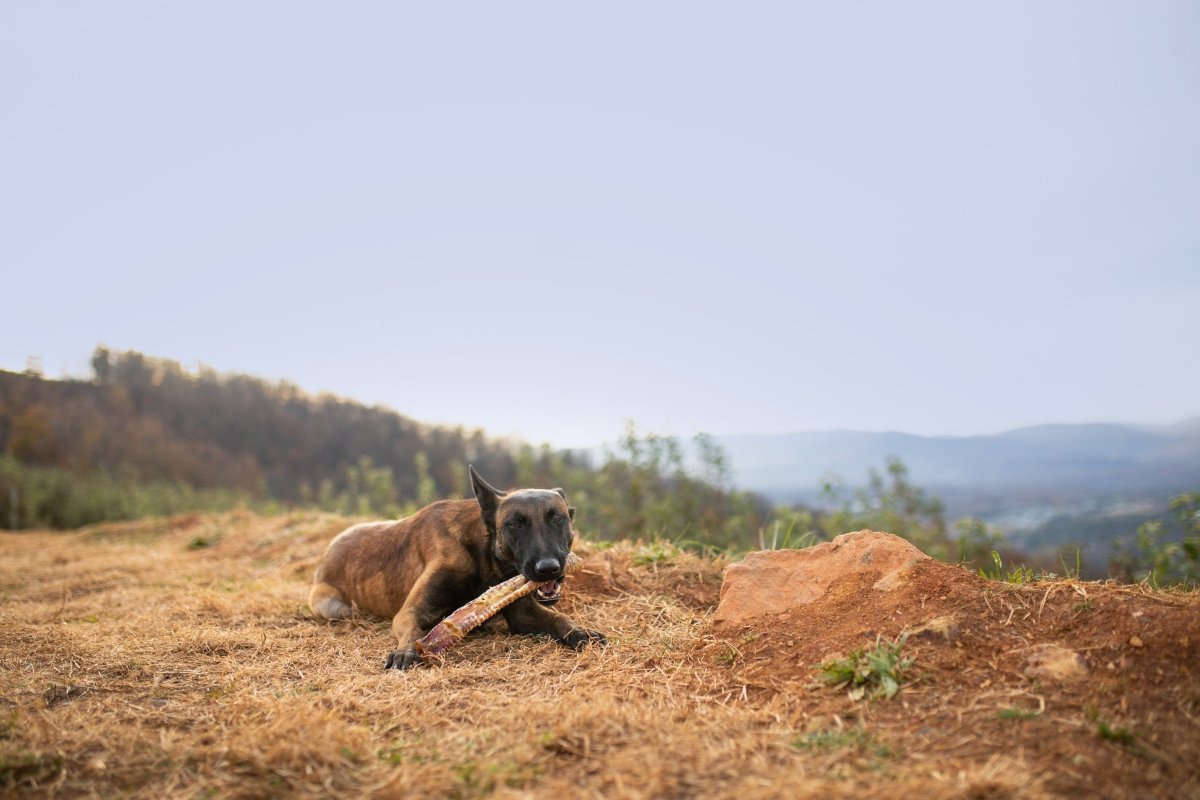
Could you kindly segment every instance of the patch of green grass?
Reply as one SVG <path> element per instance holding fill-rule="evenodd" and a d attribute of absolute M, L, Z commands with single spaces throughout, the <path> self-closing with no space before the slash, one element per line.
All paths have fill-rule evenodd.
<path fill-rule="evenodd" d="M 790 747 L 805 754 L 815 756 L 826 765 L 830 777 L 839 781 L 849 779 L 856 772 L 863 769 L 878 772 L 886 772 L 888 768 L 887 761 L 898 754 L 890 747 L 879 741 L 861 725 L 849 728 L 840 726 L 836 728 L 810 731 L 792 740 Z"/>
<path fill-rule="evenodd" d="M 762 549 L 776 550 L 801 549 L 811 546 L 819 540 L 816 532 L 806 526 L 806 530 L 799 530 L 802 519 L 794 515 L 786 520 L 775 520 L 771 528 L 771 536 L 767 542 L 764 531 L 760 531 L 760 540 L 762 544 Z M 809 519 L 805 521 L 810 525 L 812 521 Z M 786 528 L 782 523 L 786 521 Z"/>
<path fill-rule="evenodd" d="M 204 697 L 211 701 L 216 701 L 228 697 L 233 694 L 236 689 L 236 682 L 231 682 L 227 684 L 219 686 L 212 686 L 205 690 Z"/>
<path fill-rule="evenodd" d="M 860 750 L 878 757 L 888 757 L 893 755 L 891 748 L 875 740 L 873 736 L 862 727 L 812 731 L 793 740 L 790 745 L 798 750 L 811 751 L 832 751 L 848 749 Z"/>
<path fill-rule="evenodd" d="M 978 571 L 979 575 L 990 580 L 1018 585 L 1029 583 L 1039 578 L 1032 568 L 1021 565 L 1012 565 L 1006 570 L 998 550 L 991 550 L 991 557 L 994 566 L 990 569 L 981 567 Z"/>
<path fill-rule="evenodd" d="M 737 661 L 741 654 L 735 647 L 725 641 L 723 650 L 717 656 L 717 663 L 723 666 L 731 666 Z"/>
<path fill-rule="evenodd" d="M 669 543 L 678 551 L 693 553 L 704 558 L 713 559 L 729 555 L 729 549 L 714 544 L 694 539 L 677 538 Z"/>
<path fill-rule="evenodd" d="M 405 764 L 425 764 L 437 761 L 437 757 L 432 757 L 421 751 L 410 748 L 403 744 L 397 744 L 395 747 L 377 750 L 374 754 L 378 760 L 394 765 Z"/>
<path fill-rule="evenodd" d="M 1128 746 L 1136 742 L 1136 734 L 1129 728 L 1122 726 L 1112 726 L 1106 721 L 1102 719 L 1096 719 L 1098 736 L 1105 740 Z"/>
<path fill-rule="evenodd" d="M 634 565 L 645 566 L 655 564 L 666 561 L 680 553 L 679 548 L 667 541 L 659 539 L 639 547 L 634 556 L 633 561 Z"/>
<path fill-rule="evenodd" d="M 903 634 L 894 642 L 886 642 L 878 635 L 874 647 L 854 650 L 845 658 L 824 662 L 817 666 L 822 681 L 834 687 L 847 687 L 850 698 L 856 701 L 864 699 L 892 698 L 907 679 L 906 672 L 912 667 L 913 659 L 901 655 L 907 636 Z"/>
<path fill-rule="evenodd" d="M 1085 711 L 1087 718 L 1096 724 L 1097 734 L 1101 739 L 1133 748 L 1136 744 L 1137 734 L 1131 729 L 1124 726 L 1114 726 L 1100 716 L 1098 708 L 1090 705 Z"/>
<path fill-rule="evenodd" d="M 1040 716 L 1040 711 L 1015 707 L 1007 707 L 999 710 L 996 715 L 1001 720 L 1022 721 L 1034 719 Z"/>
<path fill-rule="evenodd" d="M 537 783 L 541 776 L 541 768 L 535 763 L 521 763 L 513 759 L 506 759 L 489 763 L 481 763 L 473 760 L 465 762 L 453 770 L 457 785 L 450 788 L 450 796 L 456 798 L 473 798 L 489 796 L 502 787 L 521 789 Z"/>
<path fill-rule="evenodd" d="M 1063 573 L 1064 577 L 1077 579 L 1081 577 L 1081 551 L 1077 546 L 1074 550 L 1074 565 L 1072 568 L 1068 563 L 1064 554 L 1060 554 L 1060 563 L 1063 568 Z"/>
<path fill-rule="evenodd" d="M 640 542 L 633 556 L 633 563 L 642 567 L 668 561 L 688 552 L 710 559 L 728 556 L 730 551 L 726 548 L 700 540 L 686 538 L 682 534 L 670 539 L 659 536 L 645 544 Z"/>

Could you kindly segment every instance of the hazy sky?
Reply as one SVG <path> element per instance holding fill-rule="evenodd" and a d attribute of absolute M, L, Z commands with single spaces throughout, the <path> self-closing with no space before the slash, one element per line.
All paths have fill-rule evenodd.
<path fill-rule="evenodd" d="M 678 435 L 848 428 L 960 434 L 1045 422 L 1172 422 L 1200 412 L 1200 4 L 1155 2 L 489 3 L 86 3 L 4 0 L 0 15 L 0 368 L 22 369 L 38 355 L 48 375 L 84 375 L 95 344 L 264 376 L 391 407 L 410 416 L 571 446 L 611 439 L 630 418 L 643 428 Z"/>

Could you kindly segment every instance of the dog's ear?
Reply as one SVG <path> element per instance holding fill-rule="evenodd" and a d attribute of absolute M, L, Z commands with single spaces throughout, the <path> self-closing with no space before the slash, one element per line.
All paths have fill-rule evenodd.
<path fill-rule="evenodd" d="M 561 496 L 565 501 L 566 499 L 565 490 L 560 487 L 556 487 L 551 490 Z M 576 510 L 575 507 L 568 506 L 568 513 L 569 519 L 573 522 Z"/>
<path fill-rule="evenodd" d="M 504 495 L 484 481 L 474 469 L 473 465 L 469 465 L 469 473 L 474 494 L 481 510 L 481 514 L 486 526 L 490 532 L 495 533 L 495 519 L 499 501 Z"/>

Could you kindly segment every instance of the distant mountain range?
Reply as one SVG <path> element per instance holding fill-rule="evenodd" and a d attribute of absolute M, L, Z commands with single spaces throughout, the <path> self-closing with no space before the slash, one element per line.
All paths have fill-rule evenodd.
<path fill-rule="evenodd" d="M 953 512 L 984 514 L 1001 506 L 1012 506 L 1015 497 L 1025 504 L 1041 502 L 1075 502 L 1102 496 L 1137 496 L 1200 489 L 1200 417 L 1173 425 L 1153 427 L 1115 424 L 1049 425 L 1018 429 L 995 435 L 956 437 L 926 437 L 894 432 L 878 433 L 839 431 L 767 435 L 736 435 L 716 437 L 731 459 L 737 485 L 782 502 L 813 501 L 824 481 L 836 477 L 849 486 L 864 484 L 869 469 L 881 469 L 890 455 L 903 459 L 915 484 L 945 497 Z"/>
<path fill-rule="evenodd" d="M 731 435 L 715 437 L 729 456 L 737 486 L 782 503 L 822 504 L 821 486 L 831 479 L 850 487 L 865 485 L 870 469 L 884 471 L 888 457 L 898 457 L 908 466 L 910 482 L 945 501 L 947 519 L 975 516 L 1005 531 L 1011 544 L 1031 553 L 1079 549 L 1088 577 L 1103 577 L 1116 540 L 1130 540 L 1141 521 L 1168 516 L 1168 498 L 1185 491 L 1200 491 L 1200 417 L 1169 426 L 1141 426 L 1114 424 L 1048 425 L 1018 429 L 995 435 L 958 437 L 926 437 L 907 434 L 838 431 L 767 435 Z"/>

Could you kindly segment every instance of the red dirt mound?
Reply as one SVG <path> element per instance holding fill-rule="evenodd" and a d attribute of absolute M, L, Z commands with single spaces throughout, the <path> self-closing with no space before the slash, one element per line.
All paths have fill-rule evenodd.
<path fill-rule="evenodd" d="M 914 658 L 913 681 L 892 702 L 854 703 L 829 690 L 818 690 L 812 713 L 857 717 L 860 724 L 891 732 L 914 760 L 930 756 L 976 759 L 1003 754 L 1042 766 L 1026 790 L 1066 795 L 1200 797 L 1200 598 L 1194 593 L 1153 592 L 1141 587 L 1060 579 L 1015 585 L 992 581 L 954 565 L 923 559 L 903 572 L 892 591 L 872 589 L 883 573 L 868 564 L 834 579 L 819 600 L 723 633 L 739 655 L 738 682 L 763 694 L 813 692 L 813 665 L 907 633 L 904 654 Z"/>

